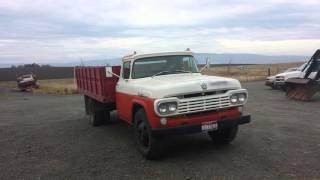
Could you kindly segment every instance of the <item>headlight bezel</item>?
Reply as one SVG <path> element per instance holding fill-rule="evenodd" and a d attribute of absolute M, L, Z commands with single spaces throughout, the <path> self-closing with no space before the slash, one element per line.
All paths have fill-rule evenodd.
<path fill-rule="evenodd" d="M 154 107 L 156 114 L 162 117 L 171 116 L 176 114 L 178 110 L 178 99 L 176 98 L 169 98 L 167 99 L 162 99 L 156 102 Z M 160 109 L 161 106 L 166 108 L 166 111 L 161 112 Z M 170 111 L 170 107 L 171 105 L 171 109 Z M 176 108 L 173 108 L 174 107 Z"/>

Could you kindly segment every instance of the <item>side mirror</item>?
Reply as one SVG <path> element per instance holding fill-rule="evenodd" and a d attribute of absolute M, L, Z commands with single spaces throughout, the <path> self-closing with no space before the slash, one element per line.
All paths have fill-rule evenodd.
<path fill-rule="evenodd" d="M 105 69 L 106 77 L 113 77 L 113 75 L 119 78 L 119 75 L 118 75 L 114 73 L 113 74 L 112 67 L 110 66 L 106 66 Z"/>
<path fill-rule="evenodd" d="M 201 72 L 206 69 L 210 69 L 210 65 L 211 65 L 209 58 L 207 58 L 206 61 L 206 63 L 204 67 L 202 68 L 201 68 L 200 72 Z"/>

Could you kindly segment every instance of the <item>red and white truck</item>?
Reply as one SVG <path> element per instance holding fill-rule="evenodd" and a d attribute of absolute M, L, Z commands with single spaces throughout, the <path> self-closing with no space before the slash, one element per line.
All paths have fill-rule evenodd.
<path fill-rule="evenodd" d="M 250 122 L 250 115 L 243 115 L 242 108 L 247 101 L 248 95 L 247 90 L 242 88 L 238 80 L 222 77 L 202 75 L 198 68 L 192 52 L 188 51 L 183 51 L 179 52 L 172 52 L 145 54 L 135 54 L 123 57 L 121 66 L 95 67 L 76 67 L 75 72 L 78 89 L 84 96 L 86 113 L 88 114 L 93 125 L 96 126 L 101 125 L 110 120 L 110 112 L 116 109 L 119 119 L 133 125 L 135 141 L 138 149 L 146 158 L 151 159 L 161 156 L 162 144 L 168 137 L 181 134 L 199 133 L 204 132 L 208 134 L 214 142 L 221 144 L 228 144 L 235 138 L 238 130 L 238 125 L 246 124 Z"/>

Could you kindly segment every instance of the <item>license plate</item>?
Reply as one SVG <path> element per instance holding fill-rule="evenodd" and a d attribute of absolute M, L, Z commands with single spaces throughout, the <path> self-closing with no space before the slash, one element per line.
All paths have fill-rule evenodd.
<path fill-rule="evenodd" d="M 217 122 L 204 122 L 203 124 L 202 122 L 201 130 L 206 132 L 207 131 L 213 131 L 218 129 L 218 125 Z"/>

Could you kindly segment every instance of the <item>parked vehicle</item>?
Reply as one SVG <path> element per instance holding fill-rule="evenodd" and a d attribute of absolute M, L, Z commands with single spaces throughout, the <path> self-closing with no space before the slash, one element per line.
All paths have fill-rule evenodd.
<path fill-rule="evenodd" d="M 285 81 L 290 78 L 292 78 L 299 77 L 304 75 L 303 69 L 306 65 L 308 63 L 305 63 L 300 66 L 296 68 L 290 68 L 284 72 L 276 75 L 274 76 L 267 77 L 265 83 L 266 86 L 270 86 L 273 89 L 280 89 L 285 91 L 286 87 L 285 86 Z"/>
<path fill-rule="evenodd" d="M 265 85 L 271 87 L 273 89 L 277 89 L 277 86 L 275 84 L 275 77 L 277 76 L 270 76 L 268 77 L 267 77 L 265 81 Z"/>
<path fill-rule="evenodd" d="M 320 91 L 320 49 L 318 49 L 311 58 L 306 64 L 302 71 L 301 75 L 299 77 L 289 78 L 285 81 L 286 91 L 286 95 L 291 98 L 298 100 L 305 101 L 310 101 L 313 96 L 319 91 Z"/>
<path fill-rule="evenodd" d="M 39 85 L 37 83 L 37 78 L 35 74 L 31 73 L 30 74 L 26 74 L 20 75 L 17 76 L 17 87 L 22 91 L 26 91 L 28 89 L 35 88 L 39 88 Z"/>
<path fill-rule="evenodd" d="M 110 120 L 110 111 L 116 110 L 120 119 L 132 125 L 134 130 L 135 141 L 138 149 L 146 158 L 151 159 L 158 158 L 161 154 L 162 148 L 162 144 L 166 139 L 175 135 L 206 132 L 214 142 L 221 144 L 227 144 L 234 140 L 237 134 L 239 125 L 245 124 L 250 122 L 250 115 L 243 115 L 242 108 L 247 101 L 248 95 L 247 90 L 242 88 L 238 80 L 222 77 L 202 75 L 198 69 L 192 52 L 188 51 L 181 52 L 154 53 L 152 54 L 135 54 L 123 57 L 121 66 L 103 67 L 78 67 L 75 69 L 76 79 L 79 91 L 84 95 L 86 113 L 88 114 L 93 125 L 98 126 Z"/>

